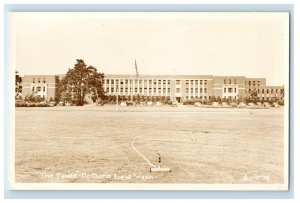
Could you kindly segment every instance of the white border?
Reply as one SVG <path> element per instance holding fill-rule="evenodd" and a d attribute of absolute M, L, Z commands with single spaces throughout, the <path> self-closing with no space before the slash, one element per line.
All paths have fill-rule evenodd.
<path fill-rule="evenodd" d="M 15 86 L 14 77 L 16 52 L 15 47 L 16 38 L 15 25 L 15 17 L 14 13 L 10 13 L 9 18 L 9 88 L 9 147 L 8 154 L 9 158 L 8 162 L 9 166 L 8 177 L 10 190 L 216 190 L 220 191 L 223 190 L 227 191 L 236 190 L 254 190 L 256 191 L 261 190 L 265 191 L 276 190 L 284 191 L 288 190 L 288 155 L 289 151 L 288 144 L 289 140 L 288 123 L 289 114 L 288 110 L 289 106 L 289 94 L 288 96 L 289 88 L 288 84 L 289 78 L 289 36 L 285 35 L 286 46 L 285 47 L 285 82 L 285 97 L 284 116 L 285 120 L 284 129 L 284 184 L 176 184 L 164 184 L 126 183 L 122 184 L 110 183 L 36 183 L 16 183 L 15 178 L 15 104 L 14 90 Z M 110 18 L 117 18 L 125 16 L 129 18 L 148 18 L 150 14 L 152 17 L 159 18 L 153 12 L 147 13 L 138 13 L 126 12 L 119 13 L 113 12 L 111 13 L 103 13 L 99 16 L 104 16 Z M 169 13 L 159 13 L 159 16 L 163 16 L 163 18 L 177 18 L 177 13 L 173 12 L 171 16 Z M 195 12 L 190 14 L 179 15 L 189 19 L 195 17 L 199 18 Z M 287 33 L 289 33 L 289 24 L 287 23 L 285 28 Z M 217 13 L 216 17 L 223 17 L 224 13 Z M 280 13 L 288 20 L 288 13 Z M 232 18 L 232 13 L 226 13 L 226 17 Z M 259 15 L 263 15 L 263 13 L 259 13 Z"/>

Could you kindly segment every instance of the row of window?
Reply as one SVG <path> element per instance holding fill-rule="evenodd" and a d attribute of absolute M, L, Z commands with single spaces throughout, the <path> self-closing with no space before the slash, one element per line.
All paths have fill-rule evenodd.
<path fill-rule="evenodd" d="M 149 79 L 151 80 L 144 80 L 144 84 L 152 84 L 152 81 L 154 85 L 159 84 L 157 85 L 165 84 L 163 85 L 167 84 L 170 85 L 171 80 L 153 80 Z M 106 84 L 112 84 L 112 86 L 115 82 L 116 80 L 116 84 L 119 84 L 119 79 L 106 79 Z M 127 79 L 126 78 L 124 82 L 124 80 L 120 80 L 120 84 L 132 84 L 132 80 Z M 186 83 L 188 86 L 189 82 L 192 86 L 195 82 L 195 85 L 198 85 L 198 80 L 186 80 Z M 199 80 L 201 86 L 204 82 L 205 86 L 207 84 L 207 80 Z M 142 84 L 142 80 L 134 80 L 134 81 L 136 85 L 139 81 L 139 84 Z M 176 80 L 176 85 L 180 85 L 181 84 L 181 80 Z"/>
<path fill-rule="evenodd" d="M 235 94 L 237 92 L 237 88 L 224 88 L 224 93 L 228 92 L 229 93 L 233 93 L 233 90 Z"/>
<path fill-rule="evenodd" d="M 131 90 L 131 88 L 120 88 L 120 92 L 123 92 L 125 89 L 125 92 L 129 92 L 127 91 Z M 158 91 L 160 94 L 162 89 L 164 94 L 166 92 L 166 88 L 160 89 L 162 88 L 158 88 Z M 138 92 L 138 88 L 134 88 L 134 92 L 138 93 L 136 92 Z M 113 88 L 111 88 L 111 92 L 114 92 L 115 89 Z M 153 88 L 153 92 L 156 93 L 156 88 Z M 109 92 L 109 88 L 106 88 L 106 92 Z M 139 88 L 139 92 L 142 92 L 142 88 Z M 144 92 L 147 92 L 147 88 L 144 88 Z M 149 88 L 149 92 L 152 92 L 152 88 Z M 170 88 L 168 88 L 168 93 L 170 93 Z"/>
<path fill-rule="evenodd" d="M 260 81 L 248 81 L 248 86 L 260 86 Z M 245 81 L 245 85 L 247 86 L 247 81 Z"/>
<path fill-rule="evenodd" d="M 190 92 L 193 93 L 198 93 L 198 91 L 199 89 L 201 94 L 203 92 L 203 88 L 198 88 L 200 89 L 197 88 L 193 89 L 195 88 L 190 88 Z M 176 93 L 180 93 L 180 89 L 181 88 L 177 88 L 176 91 Z M 186 88 L 186 93 L 189 93 L 189 88 Z M 207 88 L 204 88 L 204 93 L 207 93 Z M 179 92 L 177 92 L 178 90 Z"/>
<path fill-rule="evenodd" d="M 39 77 L 37 81 L 39 83 L 41 83 L 41 79 Z M 37 82 L 36 81 L 34 77 L 33 79 L 33 83 Z M 43 83 L 46 83 L 45 79 L 43 79 Z"/>
<path fill-rule="evenodd" d="M 280 91 L 280 89 L 257 89 L 257 92 L 260 93 L 279 93 Z M 253 89 L 249 89 L 248 92 L 251 92 L 252 90 Z"/>
<path fill-rule="evenodd" d="M 233 79 L 224 79 L 224 84 L 233 84 L 231 83 L 236 84 L 236 79 L 231 80 Z"/>
<path fill-rule="evenodd" d="M 195 82 L 195 85 L 198 85 L 198 80 L 186 80 L 186 85 L 190 85 L 189 84 L 193 85 Z M 200 86 L 201 84 L 202 86 L 203 82 L 204 81 L 204 85 L 207 85 L 207 80 L 206 80 L 200 80 Z M 180 80 L 176 80 L 176 84 L 179 85 L 180 84 Z"/>
<path fill-rule="evenodd" d="M 37 86 L 39 87 L 34 88 L 36 87 L 32 87 L 32 91 L 34 92 L 35 91 L 40 92 L 42 89 L 42 87 Z M 44 86 L 43 89 L 44 93 L 46 91 Z"/>
<path fill-rule="evenodd" d="M 156 85 L 157 84 L 161 85 L 163 82 L 164 86 L 166 83 L 170 85 L 170 80 L 153 80 L 153 83 Z M 119 79 L 106 79 L 106 84 L 114 84 L 114 81 L 116 81 L 116 84 L 119 84 Z M 125 79 L 125 84 L 132 84 L 132 80 Z M 146 85 L 148 81 L 148 84 L 152 84 L 152 80 L 144 80 L 144 84 Z M 142 84 L 142 80 L 134 80 L 134 81 L 136 85 L 139 81 L 139 84 Z M 124 84 L 124 80 L 120 80 L 120 84 Z"/>

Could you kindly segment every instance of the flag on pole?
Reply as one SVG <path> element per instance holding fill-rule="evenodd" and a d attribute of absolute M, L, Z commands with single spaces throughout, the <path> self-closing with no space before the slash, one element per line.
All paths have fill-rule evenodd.
<path fill-rule="evenodd" d="M 137 67 L 137 63 L 135 59 L 135 67 L 137 79 L 139 76 L 138 70 Z"/>

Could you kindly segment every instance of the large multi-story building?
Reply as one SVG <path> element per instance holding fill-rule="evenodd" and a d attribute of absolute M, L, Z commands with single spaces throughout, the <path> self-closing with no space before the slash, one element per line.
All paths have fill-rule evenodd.
<path fill-rule="evenodd" d="M 275 98 L 282 98 L 283 94 L 282 93 L 283 86 L 266 86 L 266 78 L 247 78 L 244 76 L 224 76 L 202 75 L 142 75 L 137 78 L 130 75 L 110 75 L 112 74 L 106 76 L 104 82 L 104 89 L 108 95 L 142 96 L 168 96 L 171 100 L 175 100 L 181 102 L 187 99 L 195 99 L 197 98 L 202 100 L 211 99 L 211 97 L 215 97 L 232 99 L 245 98 L 250 97 L 252 91 L 257 90 L 257 97 L 261 100 L 271 100 Z"/>
<path fill-rule="evenodd" d="M 270 101 L 275 98 L 283 99 L 283 86 L 266 86 L 266 78 L 247 78 L 244 76 L 224 76 L 202 75 L 141 75 L 138 77 L 131 75 L 122 75 L 106 74 L 103 83 L 103 88 L 107 95 L 132 96 L 161 96 L 170 97 L 171 100 L 176 100 L 179 102 L 189 99 L 196 99 L 205 100 L 210 99 L 213 97 L 231 99 L 245 98 L 250 97 L 253 90 L 257 91 L 257 97 L 261 100 Z M 25 75 L 23 78 L 23 90 L 22 94 L 24 98 L 29 93 L 35 92 L 39 96 L 47 98 L 55 98 L 57 94 L 59 76 L 49 75 Z"/>
<path fill-rule="evenodd" d="M 42 97 L 46 99 L 55 99 L 58 95 L 58 88 L 59 80 L 58 76 L 54 75 L 25 75 L 22 79 L 22 95 L 23 99 L 28 95 L 34 93 L 38 96 Z"/>

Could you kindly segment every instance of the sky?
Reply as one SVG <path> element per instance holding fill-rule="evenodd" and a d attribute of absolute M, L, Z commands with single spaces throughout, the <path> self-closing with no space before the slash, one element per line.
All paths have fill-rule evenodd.
<path fill-rule="evenodd" d="M 83 59 L 87 65 L 92 65 L 105 74 L 135 74 L 134 61 L 136 60 L 140 74 L 195 75 L 225 75 L 267 78 L 267 85 L 283 85 L 288 68 L 288 34 L 288 13 L 258 13 L 252 12 L 242 13 L 137 13 L 29 13 L 18 12 L 10 14 L 10 31 L 9 35 L 10 41 L 10 67 L 19 71 L 20 75 L 39 74 L 63 74 L 76 63 L 76 59 Z"/>

